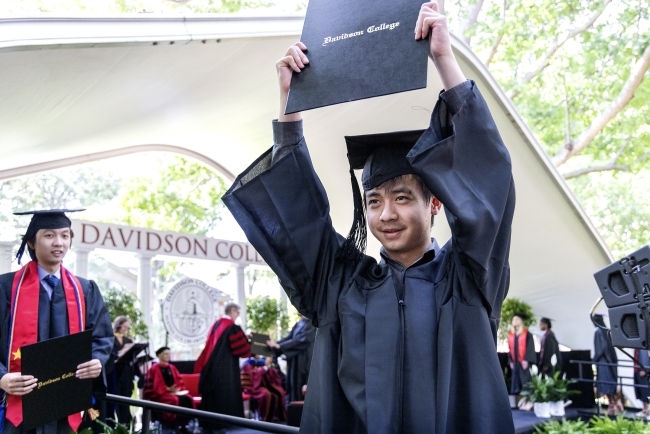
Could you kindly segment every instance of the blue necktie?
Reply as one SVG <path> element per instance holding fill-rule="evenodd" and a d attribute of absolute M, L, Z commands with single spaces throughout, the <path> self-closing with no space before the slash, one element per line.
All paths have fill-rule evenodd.
<path fill-rule="evenodd" d="M 53 291 L 58 286 L 59 282 L 59 278 L 53 275 L 48 275 L 43 278 L 43 279 L 50 287 Z"/>

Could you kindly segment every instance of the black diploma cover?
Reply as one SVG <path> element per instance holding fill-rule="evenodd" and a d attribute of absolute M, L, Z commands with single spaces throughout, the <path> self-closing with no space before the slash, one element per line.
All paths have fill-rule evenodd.
<path fill-rule="evenodd" d="M 269 335 L 257 333 L 253 332 L 251 339 L 251 353 L 256 355 L 267 356 L 272 356 L 273 354 L 272 350 L 267 346 L 266 342 L 270 339 Z"/>
<path fill-rule="evenodd" d="M 92 404 L 92 379 L 79 380 L 75 375 L 78 365 L 91 360 L 92 356 L 92 332 L 88 330 L 83 332 L 60 337 L 21 347 L 21 374 L 26 375 L 32 375 L 38 379 L 37 386 L 34 390 L 22 397 L 23 415 L 23 423 L 22 430 L 26 431 L 47 423 L 90 408 Z"/>
<path fill-rule="evenodd" d="M 426 87 L 428 55 L 428 39 L 415 41 L 414 29 L 423 0 L 310 0 L 307 11 L 301 39 L 307 48 L 306 54 L 310 62 L 302 72 L 293 74 L 285 113 L 291 113 L 334 104 L 417 89 Z"/>

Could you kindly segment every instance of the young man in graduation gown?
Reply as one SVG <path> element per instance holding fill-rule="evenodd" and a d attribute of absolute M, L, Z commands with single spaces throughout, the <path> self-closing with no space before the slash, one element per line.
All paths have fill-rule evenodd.
<path fill-rule="evenodd" d="M 16 214 L 34 214 L 17 254 L 19 264 L 26 247 L 32 260 L 16 272 L 0 275 L 0 387 L 6 394 L 6 409 L 3 433 L 22 433 L 22 397 L 35 389 L 38 378 L 21 374 L 20 347 L 53 338 L 92 329 L 92 359 L 79 365 L 76 372 L 77 378 L 86 379 L 99 377 L 113 347 L 113 336 L 110 319 L 97 285 L 93 282 L 74 275 L 61 265 L 70 247 L 72 238 L 71 222 L 64 214 L 69 210 L 51 210 Z M 72 414 L 68 418 L 52 422 L 36 429 L 39 434 L 69 433 L 71 429 L 75 432 L 81 422 L 80 414 Z"/>
<path fill-rule="evenodd" d="M 286 391 L 290 401 L 303 401 L 302 387 L 307 384 L 316 330 L 312 325 L 310 320 L 301 315 L 301 319 L 296 323 L 288 334 L 278 341 L 268 340 L 267 344 L 278 356 L 284 354 L 287 360 Z"/>
<path fill-rule="evenodd" d="M 496 352 L 496 332 L 502 301 L 507 292 L 509 279 L 508 253 L 515 198 L 510 159 L 485 102 L 474 82 L 465 79 L 452 51 L 446 18 L 437 11 L 437 3 L 424 3 L 416 22 L 415 39 L 430 37 L 430 55 L 444 84 L 427 130 L 352 137 L 346 139 L 353 183 L 357 183 L 352 170 L 362 168 L 363 195 L 354 188 L 355 224 L 347 241 L 335 232 L 330 219 L 328 198 L 313 168 L 303 134 L 300 114 L 283 115 L 292 70 L 298 73 L 308 61 L 303 43 L 294 44 L 277 64 L 281 95 L 280 119 L 273 122 L 275 145 L 238 177 L 223 199 L 251 242 L 276 274 L 294 306 L 318 328 L 301 424 L 303 433 L 514 433 L 507 393 Z M 453 238 L 442 246 L 430 238 L 431 217 L 439 213 L 443 202 Z M 380 263 L 365 254 L 365 210 L 371 232 L 382 244 Z M 350 59 L 350 68 L 363 59 Z"/>
<path fill-rule="evenodd" d="M 207 338 L 206 344 L 195 365 L 194 372 L 200 374 L 199 389 L 202 399 L 200 409 L 217 413 L 235 416 L 244 417 L 241 383 L 240 379 L 239 358 L 250 357 L 250 344 L 241 327 L 235 324 L 240 308 L 236 303 L 228 303 L 225 307 L 225 316 L 215 322 Z M 219 428 L 219 426 L 202 421 L 203 426 L 209 428 Z"/>
<path fill-rule="evenodd" d="M 558 342 L 552 330 L 552 321 L 548 318 L 544 317 L 540 319 L 539 327 L 544 333 L 541 339 L 538 366 L 543 377 L 548 376 L 553 376 L 554 372 L 562 370 L 562 356 L 560 351 Z"/>
<path fill-rule="evenodd" d="M 159 361 L 150 367 L 146 375 L 143 396 L 144 399 L 165 404 L 179 406 L 192 409 L 195 408 L 193 398 L 188 392 L 180 373 L 176 367 L 170 363 L 170 347 L 161 347 L 156 352 Z M 185 426 L 189 419 L 186 417 L 179 416 L 174 413 L 163 412 L 161 415 L 162 422 L 168 425 L 179 427 Z"/>

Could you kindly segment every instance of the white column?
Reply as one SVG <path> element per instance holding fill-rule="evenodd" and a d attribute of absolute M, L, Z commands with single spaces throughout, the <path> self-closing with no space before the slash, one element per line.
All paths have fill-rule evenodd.
<path fill-rule="evenodd" d="M 76 256 L 75 263 L 75 270 L 74 274 L 84 278 L 88 278 L 88 262 L 89 254 L 92 250 L 73 248 Z"/>
<path fill-rule="evenodd" d="M 7 273 L 11 271 L 11 267 L 13 256 L 13 249 L 15 245 L 15 242 L 6 241 L 8 242 L 0 242 L 0 274 Z"/>
<path fill-rule="evenodd" d="M 152 280 L 152 268 L 151 264 L 152 256 L 148 256 L 139 254 L 135 256 L 139 257 L 138 284 L 138 291 L 143 318 L 143 322 L 146 324 L 150 331 L 152 330 L 152 317 L 151 313 L 152 309 L 152 292 L 151 288 Z"/>
<path fill-rule="evenodd" d="M 245 272 L 246 266 L 241 264 L 236 266 L 237 288 L 237 303 L 240 307 L 241 326 L 244 331 L 246 330 L 247 322 L 246 298 L 245 279 Z"/>

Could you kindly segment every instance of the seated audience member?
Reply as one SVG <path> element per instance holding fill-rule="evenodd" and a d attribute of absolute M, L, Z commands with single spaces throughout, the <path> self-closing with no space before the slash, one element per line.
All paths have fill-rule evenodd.
<path fill-rule="evenodd" d="M 286 413 L 284 405 L 285 399 L 285 392 L 281 385 L 281 379 L 275 368 L 272 365 L 272 358 L 265 359 L 263 358 L 256 359 L 252 357 L 247 360 L 242 368 L 240 376 L 243 392 L 249 394 L 254 406 L 250 408 L 255 408 L 260 419 L 269 422 L 277 422 L 286 421 Z"/>
<path fill-rule="evenodd" d="M 193 397 L 188 393 L 178 369 L 173 365 L 169 363 L 170 359 L 170 349 L 167 347 L 161 347 L 155 352 L 160 361 L 149 368 L 145 381 L 144 392 L 144 399 L 165 404 L 180 406 L 188 408 L 194 408 Z M 169 425 L 179 426 L 183 426 L 188 422 L 188 418 L 172 413 L 161 413 L 160 418 L 162 423 Z"/>

